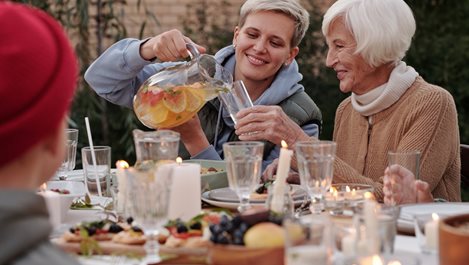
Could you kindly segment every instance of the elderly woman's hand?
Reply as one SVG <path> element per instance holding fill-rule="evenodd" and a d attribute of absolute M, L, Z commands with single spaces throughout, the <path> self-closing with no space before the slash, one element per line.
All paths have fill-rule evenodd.
<path fill-rule="evenodd" d="M 413 203 L 432 202 L 433 198 L 430 191 L 428 183 L 422 181 L 416 180 L 412 172 L 399 165 L 393 165 L 385 169 L 383 181 L 384 202 L 389 205 Z"/>
<path fill-rule="evenodd" d="M 267 140 L 280 146 L 281 140 L 285 140 L 289 146 L 293 146 L 296 141 L 309 138 L 309 136 L 305 134 L 301 127 L 291 120 L 279 106 L 268 106 L 258 105 L 253 107 L 244 109 L 238 112 L 237 116 L 236 133 L 239 137 L 240 140 L 248 141 L 257 140 Z"/>

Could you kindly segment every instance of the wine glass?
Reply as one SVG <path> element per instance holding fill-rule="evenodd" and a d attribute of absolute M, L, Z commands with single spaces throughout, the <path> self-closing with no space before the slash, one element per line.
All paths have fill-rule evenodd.
<path fill-rule="evenodd" d="M 67 139 L 66 146 L 65 156 L 63 161 L 61 165 L 56 172 L 56 175 L 59 180 L 66 180 L 67 178 L 68 172 L 73 170 L 75 168 L 76 158 L 77 145 L 78 139 L 78 129 L 65 129 L 66 139 Z"/>
<path fill-rule="evenodd" d="M 159 230 L 163 225 L 167 218 L 170 194 L 171 178 L 170 179 L 171 171 L 167 174 L 161 174 L 154 168 L 149 168 L 142 170 L 134 168 L 130 168 L 127 172 L 127 179 L 130 185 L 129 195 L 132 200 L 130 211 L 136 225 L 142 228 L 146 238 L 146 242 L 144 246 L 146 255 L 141 264 L 154 264 L 161 261 L 159 254 L 159 244 L 158 240 Z"/>
<path fill-rule="evenodd" d="M 264 143 L 256 141 L 242 141 L 238 142 L 231 142 L 223 144 L 223 148 L 226 164 L 229 185 L 232 190 L 235 191 L 240 201 L 240 204 L 237 211 L 242 212 L 250 208 L 249 200 L 251 195 L 260 179 L 262 168 L 262 160 L 264 145 Z"/>
<path fill-rule="evenodd" d="M 333 165 L 335 158 L 336 143 L 330 141 L 301 141 L 296 144 L 296 153 L 301 184 L 303 185 L 308 192 L 311 198 L 311 212 L 315 214 L 321 213 L 324 208 L 323 197 L 331 185 L 333 176 Z"/>

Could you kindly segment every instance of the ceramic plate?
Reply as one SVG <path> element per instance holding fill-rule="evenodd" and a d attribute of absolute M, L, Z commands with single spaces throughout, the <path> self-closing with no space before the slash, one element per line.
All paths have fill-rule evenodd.
<path fill-rule="evenodd" d="M 202 201 L 214 206 L 228 209 L 232 209 L 236 210 L 239 205 L 239 200 L 233 200 L 233 196 L 236 196 L 234 192 L 230 190 L 230 193 L 226 190 L 230 188 L 223 188 L 225 189 L 220 189 L 209 191 L 204 192 L 202 195 Z M 297 206 L 302 205 L 304 198 L 303 194 L 302 196 L 295 196 L 294 201 L 294 205 Z M 251 200 L 250 203 L 254 205 L 260 205 L 265 204 L 265 200 Z M 292 186 L 299 186 L 297 187 L 293 189 L 298 189 L 298 193 L 299 195 L 302 191 L 304 195 L 305 194 L 303 190 L 299 187 L 300 185 L 292 185 Z M 222 199 L 220 200 L 214 199 L 210 193 L 215 193 L 217 198 Z M 226 194 L 220 196 L 221 194 Z"/>
<path fill-rule="evenodd" d="M 214 200 L 228 202 L 237 202 L 240 200 L 239 199 L 235 192 L 231 189 L 227 187 L 228 188 L 222 188 L 214 190 L 208 193 L 209 199 Z M 292 199 L 295 200 L 299 200 L 303 199 L 306 194 L 306 192 L 298 185 L 290 185 L 292 194 Z M 259 198 L 251 198 L 250 202 L 259 202 L 264 203 L 266 199 L 267 195 L 263 196 L 265 194 L 259 194 Z"/>
<path fill-rule="evenodd" d="M 196 163 L 201 164 L 201 168 L 207 169 L 211 167 L 217 169 L 217 172 L 212 172 L 201 175 L 201 192 L 227 187 L 228 187 L 228 184 L 225 161 L 221 160 L 211 160 L 193 159 L 191 160 L 187 160 L 183 162 Z"/>
<path fill-rule="evenodd" d="M 429 203 L 427 204 L 419 204 L 405 205 L 401 207 L 400 215 L 398 221 L 398 230 L 402 232 L 412 233 L 414 232 L 413 217 L 416 215 L 430 215 L 434 213 L 438 214 L 441 218 L 460 214 L 469 213 L 469 203 Z"/>

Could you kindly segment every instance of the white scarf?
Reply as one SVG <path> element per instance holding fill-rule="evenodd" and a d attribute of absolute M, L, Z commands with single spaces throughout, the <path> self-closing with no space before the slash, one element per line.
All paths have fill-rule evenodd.
<path fill-rule="evenodd" d="M 391 72 L 388 82 L 375 88 L 368 92 L 362 95 L 358 95 L 352 92 L 351 101 L 353 108 L 363 116 L 369 116 L 385 110 L 400 99 L 400 98 L 414 82 L 418 74 L 413 67 L 407 66 L 405 62 L 401 61 L 397 65 Z"/>

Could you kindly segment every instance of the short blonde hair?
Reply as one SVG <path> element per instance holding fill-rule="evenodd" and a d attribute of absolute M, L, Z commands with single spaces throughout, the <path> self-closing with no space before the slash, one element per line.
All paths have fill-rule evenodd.
<path fill-rule="evenodd" d="M 409 6 L 402 0 L 338 0 L 328 9 L 323 18 L 322 31 L 325 36 L 327 36 L 331 23 L 337 19 L 343 19 L 345 25 L 354 37 L 357 44 L 356 53 L 359 53 L 370 65 L 374 67 L 391 62 L 396 63 L 400 61 L 405 55 L 410 46 L 412 38 L 416 29 L 415 19 Z"/>
<path fill-rule="evenodd" d="M 241 28 L 246 21 L 248 15 L 252 13 L 264 11 L 271 11 L 284 14 L 290 17 L 294 20 L 295 24 L 295 30 L 290 44 L 293 47 L 297 47 L 305 35 L 305 34 L 309 26 L 309 14 L 307 10 L 301 6 L 301 4 L 296 0 L 247 0 L 242 6 L 240 12 L 240 17 L 238 25 Z"/>

